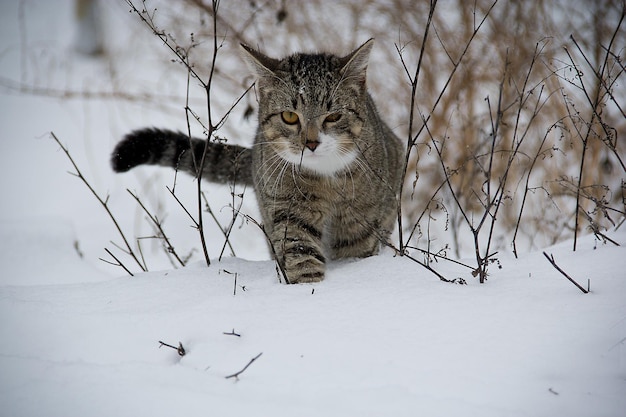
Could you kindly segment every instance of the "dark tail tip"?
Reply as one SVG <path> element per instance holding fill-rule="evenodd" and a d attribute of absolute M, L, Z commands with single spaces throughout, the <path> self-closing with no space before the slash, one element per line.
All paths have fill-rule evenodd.
<path fill-rule="evenodd" d="M 125 136 L 123 140 L 118 143 L 111 155 L 111 163 L 112 169 L 116 172 L 126 172 L 139 165 L 149 163 L 153 158 L 154 148 L 154 138 L 158 135 L 158 131 L 154 129 L 141 129 L 130 133 Z"/>

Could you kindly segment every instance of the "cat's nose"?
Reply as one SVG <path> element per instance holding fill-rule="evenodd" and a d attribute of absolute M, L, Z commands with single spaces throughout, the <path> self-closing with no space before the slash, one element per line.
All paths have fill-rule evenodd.
<path fill-rule="evenodd" d="M 319 141 L 306 141 L 305 146 L 306 147 L 313 152 L 314 152 L 320 143 Z"/>
<path fill-rule="evenodd" d="M 308 122 L 305 127 L 303 141 L 305 147 L 314 152 L 320 143 L 318 139 L 319 137 L 319 130 L 315 124 L 316 123 Z"/>

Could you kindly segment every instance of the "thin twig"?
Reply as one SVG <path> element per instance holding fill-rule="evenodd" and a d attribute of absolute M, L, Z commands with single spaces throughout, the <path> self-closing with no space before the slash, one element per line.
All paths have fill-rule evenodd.
<path fill-rule="evenodd" d="M 436 8 L 437 0 L 432 0 L 430 4 L 429 14 L 424 31 L 424 35 L 418 60 L 416 67 L 414 76 L 411 77 L 398 46 L 396 45 L 400 58 L 411 84 L 411 98 L 407 141 L 407 145 L 401 178 L 405 178 L 408 167 L 411 151 L 417 141 L 413 137 L 413 130 L 415 107 L 417 96 L 417 90 L 421 66 L 425 52 L 428 37 L 434 13 Z M 402 214 L 402 195 L 404 187 L 404 181 L 400 182 L 399 197 L 397 205 L 397 217 L 399 238 L 400 254 L 404 253 Z"/>
<path fill-rule="evenodd" d="M 233 374 L 229 375 L 225 377 L 227 379 L 234 378 L 237 380 L 239 379 L 239 375 L 240 375 L 255 361 L 262 355 L 262 352 L 260 353 L 249 361 L 244 367 L 244 368 L 237 372 Z"/>
<path fill-rule="evenodd" d="M 176 195 L 173 190 L 166 186 L 166 188 L 185 212 L 192 221 L 193 222 L 195 227 L 198 228 L 198 223 L 191 213 L 189 212 L 185 206 Z"/>
<path fill-rule="evenodd" d="M 619 243 L 612 239 L 607 236 L 599 231 L 596 231 L 595 234 L 606 240 L 610 242 L 616 246 L 621 246 Z"/>
<path fill-rule="evenodd" d="M 457 260 L 452 259 L 446 256 L 440 255 L 438 253 L 434 253 L 428 250 L 425 250 L 417 247 L 409 246 L 405 246 L 405 249 L 411 249 L 416 250 L 427 256 L 431 256 L 437 261 L 438 259 L 456 264 L 460 266 L 462 266 L 468 269 L 474 270 L 474 267 L 473 267 L 462 262 Z"/>
<path fill-rule="evenodd" d="M 236 272 L 231 272 L 227 270 L 224 269 L 220 270 L 226 273 L 226 274 L 233 275 L 234 277 L 233 292 L 233 296 L 236 296 L 237 283 L 238 273 Z"/>
<path fill-rule="evenodd" d="M 211 60 L 209 75 L 207 82 L 202 82 L 206 94 L 207 110 L 207 123 L 208 131 L 204 149 L 197 172 L 197 199 L 198 227 L 201 243 L 207 266 L 211 265 L 204 233 L 203 221 L 202 194 L 202 176 L 204 169 L 211 139 L 217 129 L 212 120 L 212 99 L 211 90 L 213 82 L 213 78 L 215 71 L 218 51 L 220 47 L 217 42 L 217 16 L 219 5 L 219 0 L 212 0 L 213 34 L 213 50 Z M 192 71 L 191 66 L 188 65 L 189 70 Z"/>
<path fill-rule="evenodd" d="M 513 254 L 517 259 L 518 255 L 516 241 L 522 218 L 523 213 L 530 188 L 530 179 L 534 168 L 542 153 L 542 149 L 551 131 L 559 125 L 564 119 L 560 119 L 549 127 L 539 144 L 537 151 L 531 162 L 531 163 L 527 170 L 525 183 L 523 195 L 521 200 L 519 213 L 517 217 L 516 223 L 512 239 Z"/>
<path fill-rule="evenodd" d="M 117 257 L 107 248 L 105 248 L 105 250 L 116 262 L 116 263 L 100 258 L 99 259 L 104 262 L 112 265 L 122 267 L 130 276 L 134 276 L 134 275 Z"/>
<path fill-rule="evenodd" d="M 161 341 L 159 341 L 160 345 L 159 348 L 163 347 L 164 346 L 171 348 L 177 351 L 178 355 L 182 357 L 183 356 L 187 353 L 186 352 L 181 342 L 180 341 L 178 347 L 173 346 L 168 344 Z"/>
<path fill-rule="evenodd" d="M 290 284 L 291 283 L 287 276 L 286 272 L 282 263 L 278 260 L 277 253 L 270 238 L 267 233 L 263 225 L 261 224 L 255 219 L 253 217 L 243 213 L 239 212 L 239 214 L 243 216 L 246 220 L 251 222 L 257 226 L 261 230 L 265 237 L 269 245 L 272 256 L 275 261 L 277 268 L 277 273 L 279 273 L 279 281 L 281 276 L 286 284 Z"/>
<path fill-rule="evenodd" d="M 579 289 L 585 294 L 589 292 L 590 291 L 585 289 L 580 285 L 572 278 L 557 265 L 554 259 L 553 255 L 549 255 L 545 252 L 543 252 L 543 254 L 546 258 L 552 265 L 558 271 L 577 287 Z"/>
<path fill-rule="evenodd" d="M 128 253 L 135 261 L 142 271 L 146 272 L 147 268 L 139 260 L 132 249 L 126 237 L 114 216 L 110 210 L 108 204 L 108 197 L 104 199 L 100 197 L 83 175 L 69 152 L 68 148 L 64 146 L 53 132 L 49 132 L 51 136 L 64 152 L 76 171 L 73 175 L 79 178 L 87 187 L 104 209 L 115 226 L 125 245 Z"/>
<path fill-rule="evenodd" d="M 144 205 L 136 194 L 127 189 L 127 191 L 136 201 L 147 215 L 153 224 L 157 227 L 159 234 L 158 238 L 162 239 L 165 243 L 165 247 L 168 254 L 172 254 L 181 266 L 185 267 L 185 262 L 179 257 L 170 241 L 164 231 L 160 222 L 157 217 L 151 214 Z"/>
<path fill-rule="evenodd" d="M 218 227 L 225 239 L 225 245 L 228 245 L 232 257 L 236 256 L 234 249 L 229 239 L 229 236 L 226 231 L 219 222 L 217 218 L 212 210 L 204 192 L 201 194 L 205 204 L 205 209 L 213 219 L 215 223 Z M 223 248 L 220 254 L 219 260 L 221 260 L 224 250 Z"/>
<path fill-rule="evenodd" d="M 218 261 L 221 261 L 226 247 L 228 245 L 233 253 L 232 247 L 230 243 L 230 235 L 235 224 L 239 213 L 241 208 L 243 204 L 243 193 L 235 195 L 234 188 L 231 192 L 232 200 L 232 207 L 231 205 L 233 215 L 229 224 L 225 231 L 223 233 L 225 237 L 225 241 L 220 252 L 218 259 Z M 236 195 L 240 197 L 240 201 L 238 206 L 235 210 L 235 199 Z"/>

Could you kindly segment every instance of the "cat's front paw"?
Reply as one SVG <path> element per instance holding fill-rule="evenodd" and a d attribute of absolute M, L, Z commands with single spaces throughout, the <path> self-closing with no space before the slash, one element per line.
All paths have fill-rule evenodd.
<path fill-rule="evenodd" d="M 303 254 L 291 254 L 291 256 L 287 255 L 284 260 L 284 270 L 287 276 L 288 281 L 290 284 L 313 283 L 319 282 L 323 280 L 325 275 L 325 262 L 322 258 L 313 256 L 309 254 Z"/>
<path fill-rule="evenodd" d="M 317 283 L 323 281 L 324 277 L 324 274 L 318 275 L 317 274 L 313 275 L 309 275 L 305 274 L 301 275 L 295 274 L 291 274 L 287 273 L 290 284 L 296 284 Z"/>
<path fill-rule="evenodd" d="M 273 247 L 279 249 L 277 258 L 287 279 L 289 284 L 299 284 L 323 281 L 326 270 L 326 259 L 323 254 L 320 243 L 306 236 L 298 238 L 293 237 L 274 241 Z"/>

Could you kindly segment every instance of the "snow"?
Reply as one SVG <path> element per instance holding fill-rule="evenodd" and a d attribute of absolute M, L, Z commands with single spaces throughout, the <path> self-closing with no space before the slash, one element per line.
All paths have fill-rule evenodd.
<path fill-rule="evenodd" d="M 585 295 L 563 278 L 537 253 L 520 260 L 506 259 L 485 286 L 471 282 L 466 286 L 444 284 L 406 260 L 387 254 L 364 260 L 332 264 L 327 280 L 318 285 L 279 285 L 272 262 L 230 258 L 208 268 L 200 262 L 182 269 L 106 278 L 95 282 L 80 259 L 67 260 L 67 275 L 84 278 L 84 283 L 67 283 L 58 272 L 44 264 L 25 273 L 49 277 L 48 284 L 0 286 L 1 350 L 0 408 L 10 416 L 155 415 L 245 414 L 282 415 L 451 415 L 618 416 L 626 405 L 625 358 L 626 312 L 623 249 L 603 245 L 597 248 L 589 237 L 575 254 L 566 246 L 549 249 L 559 264 L 580 279 L 590 277 L 592 293 Z M 22 225 L 22 239 L 17 241 L 13 263 L 28 262 L 28 255 L 50 252 L 50 240 L 71 252 L 72 239 L 46 222 Z M 225 379 L 262 351 L 263 355 L 235 381 Z M 158 346 L 159 340 L 176 346 L 180 341 L 188 353 L 180 358 L 173 349 Z M 616 233 L 614 237 L 626 245 L 626 233 Z M 235 296 L 233 273 L 238 273 Z M 232 330 L 241 336 L 224 335 Z"/>
<path fill-rule="evenodd" d="M 368 259 L 331 263 L 326 281 L 316 285 L 281 285 L 254 225 L 238 223 L 233 238 L 235 249 L 248 259 L 228 257 L 207 267 L 198 253 L 186 268 L 172 269 L 155 247 L 146 251 L 152 271 L 130 277 L 122 270 L 99 261 L 110 240 L 120 241 L 106 215 L 81 182 L 68 173 L 72 166 L 46 132 L 53 130 L 70 150 L 99 193 L 110 196 L 110 205 L 125 229 L 142 235 L 143 216 L 124 189 L 138 190 L 152 207 L 168 215 L 167 224 L 183 253 L 199 244 L 186 216 L 168 198 L 164 187 L 172 182 L 170 174 L 154 169 L 114 176 L 107 166 L 108 153 L 123 132 L 143 124 L 180 123 L 182 112 L 165 117 L 138 104 L 111 101 L 61 100 L 11 92 L 0 87 L 0 121 L 4 137 L 0 142 L 0 184 L 3 194 L 0 210 L 0 411 L 1 416 L 197 416 L 201 415 L 346 416 L 623 416 L 626 405 L 626 230 L 607 232 L 621 247 L 585 236 L 574 253 L 570 241 L 545 249 L 565 271 L 585 287 L 589 278 L 591 293 L 583 294 L 548 263 L 541 251 L 524 254 L 518 259 L 507 253 L 498 254 L 502 269 L 493 267 L 487 283 L 481 284 L 460 266 L 437 264 L 446 277 L 463 277 L 469 285 L 445 284 L 419 266 L 388 251 Z M 65 50 L 72 37 L 60 29 L 70 26 L 70 4 L 30 1 L 25 10 L 30 46 L 53 34 L 48 56 Z M 19 79 L 18 2 L 1 4 L 0 74 Z M 211 202 L 221 221 L 228 222 L 230 194 L 225 187 L 210 187 Z M 96 63 L 76 58 L 69 66 L 82 77 L 90 77 Z M 194 201 L 194 182 L 180 179 L 180 194 Z M 261 352 L 261 356 L 236 379 L 225 377 L 238 371 Z M 185 346 L 185 357 L 158 342 Z M 223 241 L 210 241 L 210 253 L 216 258 Z M 254 213 L 253 198 L 244 199 L 244 210 Z M 54 73 L 44 82 L 57 87 Z M 58 16 L 56 25 L 46 18 L 51 12 Z"/>

